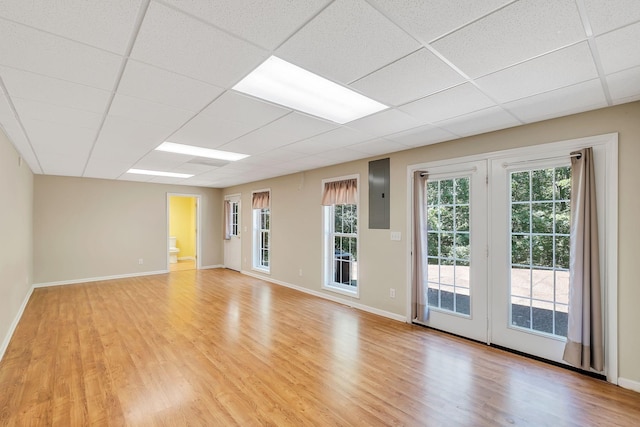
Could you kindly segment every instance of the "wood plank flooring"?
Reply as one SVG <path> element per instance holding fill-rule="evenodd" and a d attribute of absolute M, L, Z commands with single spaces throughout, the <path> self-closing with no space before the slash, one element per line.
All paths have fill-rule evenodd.
<path fill-rule="evenodd" d="M 84 426 L 88 425 L 173 426 L 275 425 L 280 426 L 362 426 L 395 425 L 418 426 L 631 426 L 640 424 L 640 395 L 579 374 L 433 331 L 380 317 L 226 270 L 194 270 L 137 278 L 35 289 L 0 367 L 0 426 Z"/>

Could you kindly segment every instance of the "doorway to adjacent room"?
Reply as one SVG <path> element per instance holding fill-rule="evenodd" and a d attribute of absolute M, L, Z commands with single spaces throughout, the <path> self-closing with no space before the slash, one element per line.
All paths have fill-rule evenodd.
<path fill-rule="evenodd" d="M 198 257 L 200 252 L 199 219 L 199 196 L 195 195 L 181 194 L 167 194 L 167 210 L 168 214 L 167 229 L 167 263 L 169 271 L 194 270 L 200 268 Z"/>

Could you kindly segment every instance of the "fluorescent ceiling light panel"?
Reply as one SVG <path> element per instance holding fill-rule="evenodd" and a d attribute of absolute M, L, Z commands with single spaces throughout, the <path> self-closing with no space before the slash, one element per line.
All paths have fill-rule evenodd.
<path fill-rule="evenodd" d="M 276 57 L 272 56 L 232 88 L 237 91 L 319 117 L 343 124 L 388 108 L 387 106 L 364 96 L 354 91 L 301 68 Z"/>
<path fill-rule="evenodd" d="M 174 143 L 172 142 L 166 141 L 156 148 L 155 150 L 174 153 L 196 156 L 229 161 L 237 161 L 249 157 L 249 155 L 230 152 L 211 149 L 195 146 Z"/>
<path fill-rule="evenodd" d="M 157 171 L 148 170 L 134 169 L 129 169 L 126 173 L 136 174 L 156 176 L 168 177 L 181 178 L 189 178 L 194 176 L 193 174 L 175 173 L 171 172 Z"/>

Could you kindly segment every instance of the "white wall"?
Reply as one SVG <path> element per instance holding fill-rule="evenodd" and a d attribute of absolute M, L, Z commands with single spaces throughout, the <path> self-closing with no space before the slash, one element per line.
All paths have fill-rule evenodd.
<path fill-rule="evenodd" d="M 14 323 L 25 299 L 29 295 L 32 282 L 33 224 L 32 220 L 33 204 L 33 175 L 26 163 L 19 161 L 20 157 L 0 128 L 0 286 L 0 359 L 8 344 L 9 335 L 15 327 Z"/>

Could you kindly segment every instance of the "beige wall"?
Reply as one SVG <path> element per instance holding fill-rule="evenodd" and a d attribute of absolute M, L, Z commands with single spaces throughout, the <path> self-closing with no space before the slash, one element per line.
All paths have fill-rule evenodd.
<path fill-rule="evenodd" d="M 235 187 L 224 189 L 225 194 L 242 193 L 242 223 L 250 228 L 251 221 L 250 198 L 251 190 L 271 188 L 272 233 L 271 278 L 321 292 L 321 275 L 322 269 L 321 210 L 320 205 L 321 179 L 360 173 L 360 298 L 358 303 L 405 316 L 407 293 L 407 256 L 405 243 L 407 226 L 407 166 L 413 164 L 614 132 L 619 132 L 619 312 L 619 373 L 621 377 L 640 382 L 640 335 L 636 332 L 640 321 L 640 311 L 636 308 L 640 300 L 640 281 L 636 270 L 640 229 L 636 222 L 640 205 L 637 188 L 640 183 L 640 169 L 636 164 L 640 156 L 640 102 L 623 105 L 414 149 L 376 158 L 391 157 L 391 230 L 402 232 L 402 242 L 390 241 L 389 230 L 368 230 L 368 159 Z M 251 233 L 244 233 L 242 240 L 243 270 L 251 270 Z M 389 290 L 392 286 L 397 289 L 396 299 L 389 298 Z M 303 277 L 298 276 L 298 269 L 303 269 Z"/>
<path fill-rule="evenodd" d="M 33 175 L 25 162 L 20 163 L 18 154 L 1 129 L 0 131 L 0 196 L 1 200 L 0 215 L 0 234 L 1 238 L 0 249 L 0 357 L 4 349 L 5 340 L 25 298 L 29 293 L 32 282 L 32 264 L 33 242 L 32 214 L 33 208 Z"/>
<path fill-rule="evenodd" d="M 221 203 L 221 190 L 206 188 L 95 179 L 36 175 L 34 182 L 34 283 L 46 283 L 167 270 L 167 193 L 201 195 L 201 266 L 222 265 Z M 137 261 L 141 258 L 145 261 L 141 266 Z"/>

